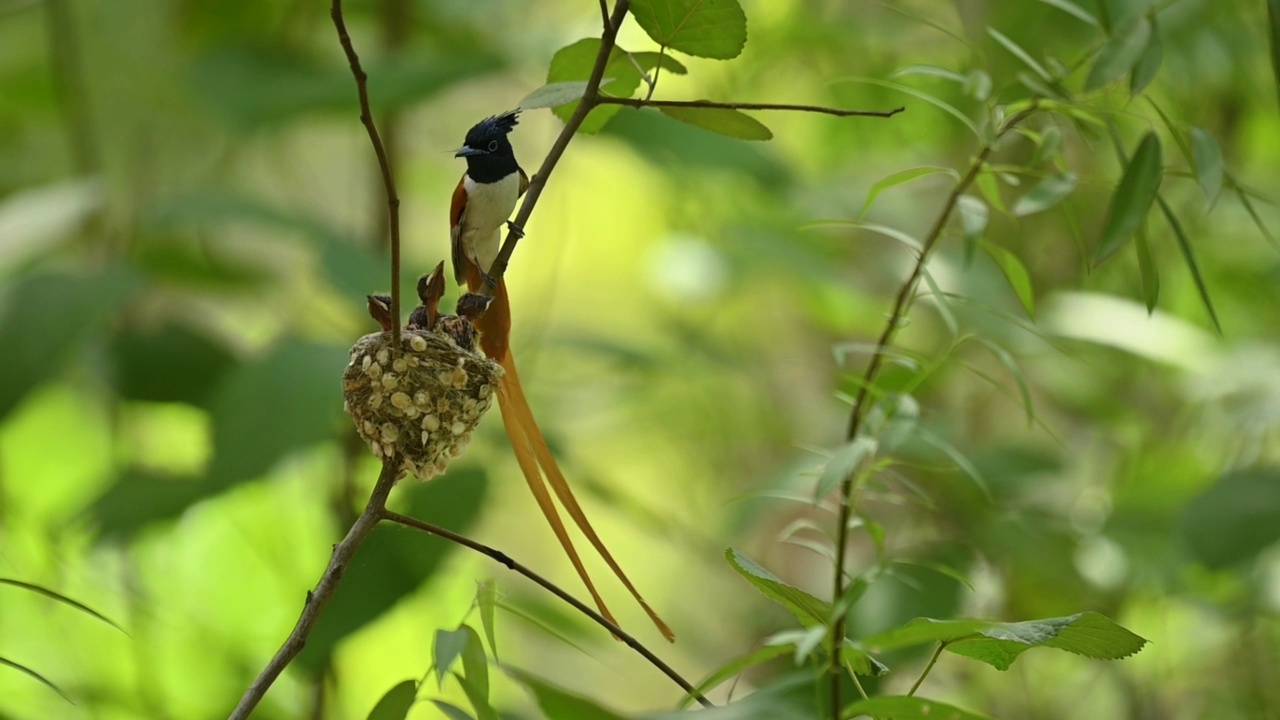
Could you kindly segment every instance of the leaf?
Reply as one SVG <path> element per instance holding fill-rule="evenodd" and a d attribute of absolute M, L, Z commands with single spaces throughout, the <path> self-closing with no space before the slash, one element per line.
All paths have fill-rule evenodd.
<path fill-rule="evenodd" d="M 129 635 L 120 625 L 88 606 L 53 590 L 34 584 L 15 579 L 0 577 L 0 585 L 7 585 L 23 589 L 38 594 L 55 601 L 60 602 L 91 616 L 113 627 L 123 633 Z"/>
<path fill-rule="evenodd" d="M 1069 616 L 1013 623 L 972 620 L 941 620 L 918 618 L 900 627 L 863 639 L 860 644 L 875 653 L 935 642 L 945 643 L 948 650 L 986 663 L 1005 671 L 1021 653 L 1032 647 L 1050 647 L 1096 659 L 1122 659 L 1140 651 L 1147 641 L 1097 612 L 1085 612 Z"/>
<path fill-rule="evenodd" d="M 831 604 L 817 598 L 805 591 L 787 584 L 767 570 L 732 548 L 725 548 L 725 558 L 735 570 L 767 597 L 781 605 L 790 612 L 806 627 L 816 624 L 824 625 L 831 620 Z"/>
<path fill-rule="evenodd" d="M 435 706 L 450 720 L 475 720 L 473 717 L 463 710 L 447 702 L 441 700 L 433 699 L 429 701 Z"/>
<path fill-rule="evenodd" d="M 625 720 L 622 716 L 597 704 L 593 701 L 552 684 L 522 670 L 508 667 L 506 671 L 510 676 L 529 690 L 534 698 L 536 703 L 548 720 Z"/>
<path fill-rule="evenodd" d="M 1111 199 L 1101 240 L 1093 261 L 1095 267 L 1118 251 L 1141 224 L 1156 196 L 1160 182 L 1162 169 L 1161 142 L 1155 132 L 1148 132 L 1141 141 L 1136 151 L 1126 166 L 1119 184 Z"/>
<path fill-rule="evenodd" d="M 957 200 L 957 206 L 959 211 L 965 247 L 966 264 L 971 261 L 973 251 L 985 230 L 989 220 L 989 208 L 981 199 L 968 195 L 962 195 Z"/>
<path fill-rule="evenodd" d="M 1085 82 L 1085 91 L 1093 91 L 1113 81 L 1133 69 L 1146 49 L 1152 35 L 1152 26 L 1150 20 L 1143 16 L 1137 16 L 1117 27 L 1108 40 L 1102 47 Z"/>
<path fill-rule="evenodd" d="M 656 43 L 693 56 L 717 59 L 731 59 L 741 54 L 747 39 L 747 19 L 737 0 L 632 0 L 630 11 L 636 21 Z"/>
<path fill-rule="evenodd" d="M 1280 244 L 1270 231 L 1262 220 L 1249 197 L 1248 191 L 1233 180 L 1228 176 L 1232 186 L 1236 191 L 1238 198 L 1253 222 L 1267 241 L 1274 247 L 1280 250 Z"/>
<path fill-rule="evenodd" d="M 996 178 L 991 172 L 983 171 L 976 177 L 975 182 L 983 196 L 991 206 L 1005 215 L 1009 215 L 1009 212 L 1003 201 Z"/>
<path fill-rule="evenodd" d="M 368 720 L 404 720 L 416 701 L 417 683 L 410 678 L 397 684 L 385 693 L 368 715 Z"/>
<path fill-rule="evenodd" d="M 478 583 L 476 601 L 479 608 L 482 625 L 492 653 L 496 661 L 498 658 L 498 652 L 496 644 L 495 611 L 497 604 L 497 592 L 496 583 L 492 578 Z"/>
<path fill-rule="evenodd" d="M 1025 377 L 1013 356 L 1003 347 L 993 341 L 979 337 L 978 342 L 988 349 L 1009 372 L 1017 384 L 1022 398 L 1027 417 L 1028 425 L 1034 422 L 1035 418 L 1032 396 Z"/>
<path fill-rule="evenodd" d="M 432 668 L 437 676 L 438 688 L 443 690 L 443 681 L 448 675 L 454 662 L 460 657 L 467 644 L 468 635 L 461 627 L 453 631 L 437 629 L 434 634 Z"/>
<path fill-rule="evenodd" d="M 547 84 L 533 91 L 518 103 L 518 107 L 524 110 L 529 110 L 554 107 L 566 104 L 581 99 L 589 84 L 587 80 L 567 81 Z"/>
<path fill-rule="evenodd" d="M 630 59 L 640 66 L 641 70 L 647 73 L 658 67 L 667 72 L 678 75 L 687 75 L 687 69 L 681 62 L 669 54 L 650 51 L 628 53 Z"/>
<path fill-rule="evenodd" d="M 1179 534 L 1195 559 L 1210 569 L 1222 569 L 1251 561 L 1280 538 L 1280 468 L 1272 466 L 1237 470 L 1226 473 L 1187 504 L 1179 528 Z"/>
<path fill-rule="evenodd" d="M 1030 69 L 1043 80 L 1050 83 L 1055 81 L 1050 73 L 1024 49 L 1008 37 L 994 28 L 987 29 L 989 35 Z"/>
<path fill-rule="evenodd" d="M 764 141 L 772 139 L 772 132 L 764 125 L 750 116 L 737 110 L 720 108 L 670 107 L 659 107 L 661 112 L 679 121 L 705 129 L 718 134 L 743 140 Z"/>
<path fill-rule="evenodd" d="M 1130 81 L 1130 92 L 1133 97 L 1139 95 L 1155 77 L 1161 65 L 1163 57 L 1163 47 L 1156 19 L 1153 15 L 1150 20 L 1151 24 L 1151 36 L 1142 53 L 1132 70 Z"/>
<path fill-rule="evenodd" d="M 466 644 L 462 651 L 463 670 L 468 681 L 483 699 L 487 702 L 489 695 L 489 688 L 488 665 L 482 642 L 478 633 L 468 625 L 461 625 L 460 630 L 466 634 Z"/>
<path fill-rule="evenodd" d="M 1042 180 L 1026 194 L 1015 203 L 1012 209 L 1012 215 L 1021 217 L 1041 212 L 1052 207 L 1074 190 L 1079 179 L 1073 172 L 1060 172 Z"/>
<path fill-rule="evenodd" d="M 1148 312 L 1153 312 L 1157 304 L 1160 290 L 1160 284 L 1158 272 L 1149 244 L 1147 229 L 1145 221 L 1135 232 L 1135 249 L 1137 254 L 1144 299 Z"/>
<path fill-rule="evenodd" d="M 826 497 L 835 487 L 846 479 L 855 475 L 866 459 L 873 457 L 879 444 L 875 439 L 865 436 L 860 436 L 844 444 L 829 460 L 820 477 L 815 493 L 815 498 L 820 500 Z"/>
<path fill-rule="evenodd" d="M 1050 126 L 1043 133 L 1038 141 L 1036 150 L 1029 165 L 1038 165 L 1044 162 L 1053 160 L 1060 155 L 1063 141 L 1060 129 L 1056 126 Z"/>
<path fill-rule="evenodd" d="M 12 412 L 27 394 L 55 376 L 88 341 L 109 326 L 111 318 L 139 286 L 138 278 L 129 270 L 117 267 L 95 275 L 81 276 L 47 273 L 26 275 L 7 288 L 4 307 L 0 309 L 0 335 L 4 344 L 4 359 L 0 363 L 0 420 Z"/>
<path fill-rule="evenodd" d="M 472 706 L 478 720 L 500 720 L 498 713 L 492 708 L 487 696 L 487 688 L 482 692 L 471 680 L 455 672 L 453 676 L 463 690 Z"/>
<path fill-rule="evenodd" d="M 889 717 L 893 720 L 992 720 L 987 716 L 963 710 L 949 704 L 912 696 L 877 696 L 850 704 L 842 710 L 840 717 L 846 719 L 866 717 Z"/>
<path fill-rule="evenodd" d="M 704 695 L 724 682 L 752 668 L 774 659 L 791 653 L 793 648 L 784 644 L 767 645 L 745 655 L 740 656 L 726 663 L 715 670 L 695 686 L 696 693 Z M 694 694 L 686 694 L 681 700 L 677 708 L 681 709 L 689 707 L 695 701 Z"/>
<path fill-rule="evenodd" d="M 59 248 L 82 227 L 86 221 L 102 208 L 103 200 L 102 183 L 93 179 L 76 178 L 8 193 L 0 201 L 0 272 L 7 271 L 35 259 L 46 256 Z"/>
<path fill-rule="evenodd" d="M 600 48 L 600 40 L 596 38 L 586 38 L 557 50 L 550 63 L 546 79 L 547 86 L 580 82 L 585 84 L 589 79 Z M 613 79 L 606 87 L 602 82 L 601 92 L 620 97 L 630 97 L 641 84 L 640 74 L 626 57 L 625 52 L 615 46 L 603 77 Z M 600 105 L 593 109 L 584 120 L 578 131 L 587 134 L 596 134 L 623 108 L 617 105 Z M 553 113 L 563 121 L 568 121 L 577 108 L 578 100 L 572 99 L 564 104 L 553 107 Z"/>
<path fill-rule="evenodd" d="M 955 170 L 947 167 L 933 166 L 919 166 L 895 172 L 875 182 L 870 188 L 866 199 L 858 215 L 860 219 L 864 217 L 880 193 L 889 188 L 906 183 L 919 178 L 941 173 L 947 174 L 958 181 L 959 177 Z"/>
<path fill-rule="evenodd" d="M 84 511 L 102 541 L 129 541 L 141 530 L 154 523 L 176 518 L 193 505 L 225 489 L 203 480 L 176 476 L 148 469 L 132 467 L 121 471 L 111 485 Z"/>
<path fill-rule="evenodd" d="M 1190 131 L 1190 139 L 1192 150 L 1193 164 L 1196 177 L 1208 204 L 1212 205 L 1216 200 L 1221 189 L 1224 174 L 1223 160 L 1219 146 L 1215 138 L 1200 128 L 1192 127 Z"/>
<path fill-rule="evenodd" d="M 1161 210 L 1173 233 L 1188 269 L 1191 273 L 1202 303 L 1209 315 L 1219 335 L 1222 335 L 1222 328 L 1218 317 L 1214 308 L 1207 284 L 1195 258 L 1193 249 L 1189 238 L 1186 234 L 1176 216 L 1165 200 L 1157 194 L 1157 201 Z"/>
<path fill-rule="evenodd" d="M 237 364 L 229 348 L 187 325 L 170 324 L 159 328 L 147 330 L 123 330 L 111 338 L 108 351 L 115 390 L 122 398 L 153 402 L 179 402 L 203 407 L 222 378 Z"/>
<path fill-rule="evenodd" d="M 894 83 L 873 78 L 847 78 L 845 82 L 868 84 L 894 90 L 917 98 L 931 104 L 960 121 L 978 138 L 982 138 L 983 134 L 975 122 L 957 108 L 935 96 L 898 83 Z"/>
<path fill-rule="evenodd" d="M 1029 318 L 1035 320 L 1035 304 L 1034 291 L 1030 277 L 1025 267 L 1016 255 L 1001 247 L 986 241 L 980 243 L 982 248 L 990 255 L 992 259 L 1002 272 L 1017 296 Z"/>
<path fill-rule="evenodd" d="M 1280 95 L 1280 0 L 1268 0 L 1269 34 L 1274 79 L 1276 82 L 1278 95 Z"/>
<path fill-rule="evenodd" d="M 1056 8 L 1072 16 L 1079 20 L 1095 27 L 1102 27 L 1096 18 L 1069 0 L 1038 0 L 1041 2 Z"/>
<path fill-rule="evenodd" d="M 37 672 L 26 666 L 0 656 L 0 666 L 6 666 L 14 669 L 38 681 L 55 692 L 70 704 L 75 704 L 68 695 L 55 684 Z"/>

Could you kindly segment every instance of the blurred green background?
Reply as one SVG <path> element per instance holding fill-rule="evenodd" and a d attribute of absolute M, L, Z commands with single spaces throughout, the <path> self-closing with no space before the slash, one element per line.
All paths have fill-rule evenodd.
<path fill-rule="evenodd" d="M 287 0 L 0 0 L 0 574 L 73 596 L 122 624 L 128 635 L 39 595 L 0 585 L 0 656 L 39 671 L 75 699 L 73 706 L 27 676 L 0 666 L 0 718 L 198 718 L 223 716 L 278 646 L 378 472 L 342 414 L 338 379 L 351 342 L 373 329 L 362 296 L 384 288 L 385 203 L 326 2 Z M 1098 30 L 1043 2 L 744 0 L 751 40 L 735 62 L 683 58 L 688 76 L 663 75 L 657 96 L 908 108 L 892 120 L 758 113 L 776 134 L 770 143 L 733 142 L 648 111 L 623 110 L 599 135 L 576 138 L 553 176 L 511 264 L 515 350 L 533 407 L 606 541 L 680 639 L 666 648 L 618 586 L 603 583 L 618 619 L 693 680 L 791 624 L 722 562 L 730 544 L 820 598 L 830 594 L 830 560 L 812 549 L 833 516 L 802 500 L 843 435 L 850 392 L 912 258 L 898 242 L 852 227 L 877 179 L 917 165 L 964 167 L 978 140 L 959 120 L 918 97 L 865 81 L 923 64 L 988 78 L 1000 103 L 1027 97 L 1023 64 L 986 31 L 994 27 L 1036 56 L 1071 64 L 1102 42 Z M 868 486 L 859 509 L 884 527 L 893 568 L 854 609 L 852 632 L 866 635 L 923 615 L 1026 619 L 1098 609 L 1153 642 L 1140 656 L 1110 665 L 1042 651 L 1004 672 L 948 655 L 925 685 L 926 694 L 1006 718 L 1280 718 L 1280 470 L 1280 245 L 1280 212 L 1264 196 L 1251 199 L 1259 224 L 1231 188 L 1209 206 L 1154 107 L 1117 86 L 1096 96 L 1130 146 L 1148 129 L 1165 134 L 1165 194 L 1191 239 L 1222 325 L 1216 334 L 1168 226 L 1153 212 L 1148 231 L 1161 282 L 1157 309 L 1148 315 L 1134 253 L 1088 268 L 1119 168 L 1109 139 L 1045 118 L 1063 134 L 1061 165 L 1081 179 L 1066 202 L 1025 218 L 993 212 L 984 237 L 1020 258 L 1032 284 L 1033 318 L 987 254 L 966 262 L 957 227 L 929 266 L 963 332 L 996 344 L 956 343 L 936 300 L 921 299 L 899 344 L 940 362 L 926 375 L 891 366 L 885 384 L 914 387 L 919 428 L 963 454 L 990 489 L 989 499 L 937 449 L 904 448 L 911 460 Z M 433 633 L 467 618 L 478 581 L 496 577 L 506 610 L 499 613 L 499 658 L 625 711 L 669 709 L 680 692 L 633 653 L 511 573 L 428 537 L 382 527 L 362 550 L 311 645 L 258 711 L 261 718 L 364 717 L 387 689 L 429 668 Z M 349 0 L 347 15 L 400 181 L 407 282 L 447 256 L 447 202 L 463 166 L 451 153 L 477 119 L 508 109 L 543 82 L 555 49 L 599 32 L 598 4 L 584 0 Z M 1280 167 L 1280 129 L 1264 2 L 1160 2 L 1161 71 L 1148 94 L 1178 127 L 1198 126 L 1217 138 L 1233 181 L 1269 195 Z M 443 480 L 397 488 L 392 505 L 495 546 L 584 596 L 529 497 L 495 416 Z M 866 218 L 920 236 L 951 186 L 939 173 L 883 191 Z M 529 111 L 512 138 L 525 168 L 536 168 L 562 125 L 547 111 Z M 907 73 L 894 79 L 981 117 L 980 92 L 932 75 Z M 1012 205 L 1038 178 L 1016 171 L 992 177 L 986 198 Z M 535 714 L 518 684 L 497 680 L 494 703 L 519 718 Z M 992 162 L 1026 167 L 1035 146 L 1017 137 Z M 1143 12 L 1143 0 L 1078 0 L 1089 12 Z M 786 658 L 744 676 L 737 695 L 789 671 Z M 619 38 L 629 50 L 657 49 L 632 22 Z M 854 571 L 875 562 L 869 542 L 855 532 Z M 883 681 L 901 693 L 915 675 L 910 670 Z M 466 702 L 455 685 L 421 694 Z M 926 658 L 904 653 L 891 666 L 915 668 Z M 410 717 L 439 717 L 425 702 Z"/>

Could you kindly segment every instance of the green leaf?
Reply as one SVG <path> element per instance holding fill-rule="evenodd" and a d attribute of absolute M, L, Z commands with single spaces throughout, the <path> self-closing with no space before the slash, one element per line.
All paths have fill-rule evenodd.
<path fill-rule="evenodd" d="M 213 390 L 236 363 L 236 359 L 225 345 L 186 325 L 171 324 L 148 330 L 123 330 L 111 338 L 108 352 L 116 391 L 122 398 L 154 402 L 180 402 L 202 407 L 206 405 Z"/>
<path fill-rule="evenodd" d="M 476 601 L 479 609 L 482 625 L 492 653 L 496 661 L 498 658 L 498 652 L 496 644 L 495 615 L 498 598 L 495 580 L 487 579 L 477 584 Z"/>
<path fill-rule="evenodd" d="M 905 85 L 872 78 L 845 78 L 845 82 L 864 84 L 887 88 L 915 97 L 936 107 L 960 121 L 978 138 L 982 138 L 983 134 L 975 122 L 957 108 L 935 96 Z"/>
<path fill-rule="evenodd" d="M 967 195 L 963 195 L 957 199 L 957 206 L 959 211 L 964 241 L 966 264 L 971 261 L 973 253 L 987 226 L 989 219 L 989 208 L 981 199 Z"/>
<path fill-rule="evenodd" d="M 1262 551 L 1280 540 L 1280 468 L 1272 466 L 1231 471 L 1221 477 L 1187 504 L 1178 532 L 1197 561 L 1212 569 L 1222 569 L 1254 560 Z"/>
<path fill-rule="evenodd" d="M 102 614 L 82 603 L 45 587 L 15 579 L 0 577 L 0 585 L 7 585 L 33 592 L 55 601 L 62 603 L 91 616 L 115 628 L 124 634 L 129 635 L 122 627 Z"/>
<path fill-rule="evenodd" d="M 1069 616 L 1013 623 L 971 620 L 941 620 L 918 618 L 898 628 L 863 639 L 860 644 L 874 653 L 935 642 L 946 643 L 946 650 L 987 663 L 1000 670 L 1006 670 L 1021 653 L 1033 647 L 1050 647 L 1096 659 L 1122 659 L 1140 651 L 1147 641 L 1102 615 L 1094 612 L 1085 612 Z"/>
<path fill-rule="evenodd" d="M 128 541 L 143 529 L 154 523 L 175 518 L 192 505 L 225 489 L 205 480 L 175 476 L 148 469 L 132 467 L 121 471 L 111 485 L 87 507 L 84 513 L 94 527 L 101 541 Z"/>
<path fill-rule="evenodd" d="M 410 678 L 399 683 L 386 692 L 367 716 L 369 720 L 404 720 L 416 701 L 417 683 Z"/>
<path fill-rule="evenodd" d="M 983 196 L 991 206 L 1003 214 L 1009 215 L 1009 211 L 1004 203 L 1000 192 L 999 185 L 994 174 L 988 171 L 983 171 L 976 177 L 975 182 Z"/>
<path fill-rule="evenodd" d="M 1008 37 L 994 28 L 988 27 L 988 34 L 1007 50 L 1017 58 L 1043 80 L 1050 83 L 1054 82 L 1053 76 L 1024 49 Z"/>
<path fill-rule="evenodd" d="M 289 453 L 333 437 L 344 421 L 339 380 L 349 352 L 344 348 L 288 338 L 265 356 L 238 366 L 213 393 L 209 401 L 214 451 L 207 478 L 215 485 L 223 488 L 262 475 Z"/>
<path fill-rule="evenodd" d="M 857 473 L 863 462 L 875 454 L 878 444 L 875 439 L 865 436 L 860 436 L 840 447 L 828 462 L 821 475 L 815 491 L 815 499 L 822 500 L 840 483 Z"/>
<path fill-rule="evenodd" d="M 589 699 L 575 694 L 524 671 L 509 667 L 505 670 L 510 676 L 529 690 L 539 708 L 549 720 L 626 720 L 623 716 L 609 710 Z"/>
<path fill-rule="evenodd" d="M 1133 69 L 1143 55 L 1152 36 L 1152 25 L 1148 18 L 1140 16 L 1131 19 L 1115 29 L 1111 36 L 1101 49 L 1085 83 L 1085 91 L 1092 91 L 1108 84 Z"/>
<path fill-rule="evenodd" d="M 718 134 L 743 140 L 764 141 L 772 139 L 772 132 L 764 125 L 750 116 L 737 110 L 720 108 L 672 107 L 660 107 L 661 112 L 679 121 L 705 129 Z"/>
<path fill-rule="evenodd" d="M 1268 0 L 1269 36 L 1271 51 L 1273 74 L 1276 82 L 1278 95 L 1280 95 L 1280 0 Z"/>
<path fill-rule="evenodd" d="M 1191 273 L 1201 301 L 1210 317 L 1218 334 L 1222 335 L 1222 328 L 1212 302 L 1207 283 L 1200 269 L 1195 257 L 1191 242 L 1174 213 L 1165 200 L 1157 194 L 1157 202 L 1176 239 L 1180 251 L 1188 268 Z"/>
<path fill-rule="evenodd" d="M 580 100 L 589 84 L 586 80 L 549 83 L 531 92 L 517 104 L 523 110 L 529 110 L 554 107 Z"/>
<path fill-rule="evenodd" d="M 888 717 L 894 720 L 991 720 L 988 716 L 966 711 L 945 703 L 912 696 L 877 696 L 850 704 L 842 710 L 840 717 L 846 719 L 869 717 L 873 718 Z"/>
<path fill-rule="evenodd" d="M 1215 138 L 1200 128 L 1193 127 L 1190 131 L 1190 137 L 1196 177 L 1208 204 L 1212 205 L 1216 200 L 1221 189 L 1224 173 L 1223 160 L 1219 146 Z"/>
<path fill-rule="evenodd" d="M 443 681 L 448 675 L 454 662 L 460 657 L 468 642 L 468 635 L 461 627 L 453 631 L 437 629 L 434 635 L 433 648 L 433 661 L 432 668 L 436 674 L 439 688 L 443 690 Z"/>
<path fill-rule="evenodd" d="M 781 605 L 790 612 L 805 626 L 817 624 L 826 625 L 831 619 L 831 604 L 817 598 L 805 591 L 787 584 L 767 570 L 732 548 L 726 548 L 725 556 L 730 565 L 749 582 L 768 598 Z"/>
<path fill-rule="evenodd" d="M 16 670 L 38 681 L 56 693 L 69 703 L 75 704 L 67 694 L 55 684 L 39 673 L 24 665 L 0 656 L 0 666 L 6 666 Z"/>
<path fill-rule="evenodd" d="M 731 59 L 741 54 L 747 39 L 747 19 L 737 0 L 633 0 L 629 10 L 637 22 L 656 43 L 693 56 L 717 59 Z"/>
<path fill-rule="evenodd" d="M 470 679 L 455 672 L 453 676 L 465 693 L 477 716 L 477 720 L 500 720 L 498 713 L 493 709 L 488 699 L 487 676 L 487 666 L 485 672 L 485 679 L 486 687 L 481 689 Z M 464 665 L 466 660 L 464 654 Z"/>
<path fill-rule="evenodd" d="M 1029 386 L 1025 377 L 1012 354 L 1003 347 L 993 341 L 979 337 L 977 341 L 989 350 L 1008 371 L 1018 385 L 1029 425 L 1034 422 L 1035 417 L 1032 397 Z"/>
<path fill-rule="evenodd" d="M 463 670 L 468 681 L 478 692 L 487 702 L 489 695 L 489 688 L 488 665 L 483 645 L 479 635 L 474 629 L 467 625 L 463 625 L 459 629 L 466 634 L 466 644 L 462 651 Z"/>
<path fill-rule="evenodd" d="M 441 700 L 433 699 L 429 701 L 435 706 L 450 720 L 475 720 L 472 716 L 463 710 L 447 702 Z"/>
<path fill-rule="evenodd" d="M 941 173 L 946 174 L 958 181 L 959 177 L 957 172 L 952 168 L 936 166 L 919 166 L 895 172 L 875 182 L 870 188 L 866 199 L 858 215 L 860 219 L 864 217 L 880 193 L 889 188 L 906 183 L 919 178 Z"/>
<path fill-rule="evenodd" d="M 1086 23 L 1095 27 L 1101 27 L 1101 25 L 1095 17 L 1078 6 L 1069 0 L 1038 0 L 1041 2 L 1056 8 Z"/>
<path fill-rule="evenodd" d="M 1041 212 L 1052 207 L 1073 191 L 1077 185 L 1078 179 L 1073 172 L 1060 172 L 1042 180 L 1026 194 L 1015 203 L 1012 209 L 1013 216 L 1025 216 Z"/>
<path fill-rule="evenodd" d="M 1130 81 L 1130 92 L 1133 97 L 1139 95 L 1155 77 L 1161 65 L 1163 57 L 1163 47 L 1156 19 L 1153 15 L 1150 20 L 1151 24 L 1151 36 L 1142 53 L 1132 70 Z"/>
<path fill-rule="evenodd" d="M 568 83 L 587 83 L 600 49 L 600 40 L 596 38 L 586 38 L 564 47 L 555 53 L 548 68 L 545 87 L 556 86 L 567 87 Z M 601 93 L 621 97 L 630 97 L 640 85 L 641 79 L 640 74 L 626 57 L 625 51 L 614 47 L 602 79 Z M 596 134 L 623 108 L 616 105 L 602 105 L 592 109 L 578 131 L 587 134 Z M 567 122 L 576 109 L 578 102 L 576 98 L 553 108 L 554 115 Z M 603 80 L 612 78 L 606 86 Z"/>
<path fill-rule="evenodd" d="M 1253 222 L 1267 241 L 1274 247 L 1280 250 L 1280 243 L 1270 231 L 1260 217 L 1249 196 L 1249 192 L 1228 176 L 1228 179 L 1235 190 L 1238 198 Z"/>
<path fill-rule="evenodd" d="M 1057 158 L 1061 153 L 1063 140 L 1060 129 L 1055 126 L 1049 126 L 1038 139 L 1037 147 L 1030 164 L 1034 166 Z"/>
<path fill-rule="evenodd" d="M 54 377 L 93 338 L 110 325 L 110 319 L 140 285 L 132 272 L 122 268 L 113 268 L 99 274 L 84 276 L 65 274 L 32 274 L 18 280 L 7 288 L 0 314 L 0 333 L 4 346 L 4 357 L 0 364 L 0 420 L 12 412 L 28 393 Z"/>
<path fill-rule="evenodd" d="M 687 75 L 687 68 L 680 62 L 669 54 L 650 51 L 628 53 L 631 60 L 640 66 L 641 70 L 647 73 L 658 67 L 669 73 L 680 75 Z"/>
<path fill-rule="evenodd" d="M 1160 140 L 1154 132 L 1148 132 L 1141 141 L 1137 150 L 1129 161 L 1109 205 L 1106 222 L 1093 264 L 1098 265 L 1117 252 L 1142 223 L 1157 194 L 1162 173 L 1162 157 Z"/>
<path fill-rule="evenodd" d="M 979 244 L 989 255 L 1002 272 L 1017 296 L 1029 318 L 1035 320 L 1035 306 L 1034 291 L 1029 274 L 1021 261 L 1012 253 L 997 245 L 984 241 Z"/>
<path fill-rule="evenodd" d="M 726 663 L 712 672 L 694 687 L 697 692 L 704 695 L 724 682 L 739 675 L 747 670 L 779 657 L 790 654 L 794 648 L 784 644 L 777 645 L 767 645 L 747 654 L 738 657 Z M 681 700 L 678 707 L 682 709 L 690 706 L 695 700 L 693 694 L 686 694 Z"/>
<path fill-rule="evenodd" d="M 1160 290 L 1160 284 L 1157 265 L 1151 252 L 1145 221 L 1135 232 L 1135 249 L 1137 254 L 1144 299 L 1149 313 L 1153 312 L 1157 304 Z"/>

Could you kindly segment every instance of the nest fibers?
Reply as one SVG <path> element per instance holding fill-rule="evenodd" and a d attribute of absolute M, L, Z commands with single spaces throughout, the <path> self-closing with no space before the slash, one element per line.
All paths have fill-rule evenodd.
<path fill-rule="evenodd" d="M 443 473 L 451 460 L 462 454 L 482 416 L 490 408 L 495 385 L 504 372 L 501 366 L 474 350 L 462 348 L 451 338 L 435 331 L 403 330 L 400 351 L 392 350 L 389 332 L 372 333 L 359 339 L 350 351 L 350 361 L 343 374 L 344 410 L 351 416 L 361 437 L 368 442 L 374 455 L 385 460 L 399 460 L 402 473 L 410 473 L 426 480 Z"/>

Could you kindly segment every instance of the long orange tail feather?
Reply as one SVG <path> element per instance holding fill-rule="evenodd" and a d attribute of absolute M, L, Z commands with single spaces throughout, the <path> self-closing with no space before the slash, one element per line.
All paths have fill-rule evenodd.
<path fill-rule="evenodd" d="M 506 374 L 500 382 L 498 400 L 505 428 L 515 450 L 517 461 L 538 504 L 556 536 L 604 616 L 613 620 L 581 561 L 547 491 L 543 475 L 575 524 L 646 613 L 665 638 L 674 641 L 674 634 L 643 598 L 608 550 L 590 523 L 558 466 L 534 418 L 522 388 L 514 361 L 509 351 L 510 309 L 505 284 L 500 281 L 493 303 L 480 321 L 481 344 L 486 353 L 504 367 Z M 468 268 L 468 285 L 475 289 L 483 282 L 472 266 Z"/>

